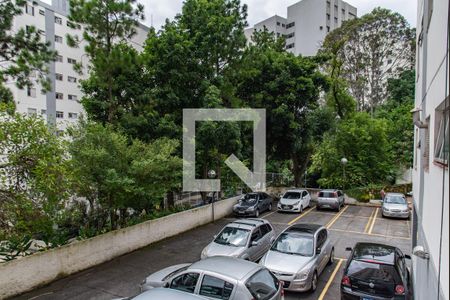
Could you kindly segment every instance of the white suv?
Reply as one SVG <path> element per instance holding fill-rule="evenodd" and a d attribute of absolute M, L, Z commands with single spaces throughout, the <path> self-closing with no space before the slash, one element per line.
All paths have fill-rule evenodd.
<path fill-rule="evenodd" d="M 294 190 L 289 190 L 281 197 L 277 207 L 278 211 L 287 212 L 297 212 L 302 213 L 305 208 L 310 207 L 311 197 L 307 190 L 301 189 L 292 189 Z"/>

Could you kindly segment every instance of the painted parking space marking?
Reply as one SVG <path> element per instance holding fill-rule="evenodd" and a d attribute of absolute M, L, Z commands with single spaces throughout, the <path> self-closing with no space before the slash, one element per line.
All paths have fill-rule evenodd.
<path fill-rule="evenodd" d="M 367 233 L 370 235 L 371 235 L 376 221 L 378 212 L 379 212 L 379 208 L 376 208 L 375 212 L 372 219 L 372 222 L 369 228 Z"/>
<path fill-rule="evenodd" d="M 331 227 L 330 231 L 333 231 L 347 233 L 357 234 L 369 236 L 381 237 L 391 239 L 399 239 L 410 240 L 410 238 L 408 237 L 397 236 L 393 236 L 381 234 L 373 233 L 369 235 L 368 233 L 355 231 L 348 230 L 344 230 L 332 228 Z"/>
<path fill-rule="evenodd" d="M 341 259 L 339 259 L 337 264 L 327 283 L 319 297 L 318 300 L 323 300 L 329 289 L 336 276 L 336 275 L 340 268 L 343 262 L 343 260 Z"/>
<path fill-rule="evenodd" d="M 315 207 L 312 207 L 310 208 L 302 213 L 302 214 L 289 222 L 288 225 L 292 225 L 293 224 L 302 218 L 310 213 L 314 208 Z"/>
<path fill-rule="evenodd" d="M 364 230 L 364 233 L 367 233 L 370 227 L 370 225 L 372 221 L 373 216 L 375 212 L 375 210 L 373 210 L 369 218 Z"/>
<path fill-rule="evenodd" d="M 343 213 L 347 210 L 349 206 L 345 206 L 334 218 L 329 221 L 330 222 L 326 225 L 326 229 L 327 228 L 329 229 Z"/>

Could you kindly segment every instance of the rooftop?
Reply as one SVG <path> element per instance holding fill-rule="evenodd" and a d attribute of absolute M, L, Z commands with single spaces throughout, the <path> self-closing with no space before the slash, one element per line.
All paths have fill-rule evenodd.
<path fill-rule="evenodd" d="M 261 268 L 258 264 L 240 259 L 222 256 L 215 256 L 197 262 L 192 264 L 188 269 L 196 269 L 204 271 L 207 271 L 223 275 L 232 278 L 236 280 L 240 280 L 246 277 L 250 273 L 252 274 Z"/>

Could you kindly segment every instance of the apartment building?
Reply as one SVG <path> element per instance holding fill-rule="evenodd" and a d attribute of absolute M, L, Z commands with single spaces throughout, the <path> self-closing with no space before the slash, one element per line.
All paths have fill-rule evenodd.
<path fill-rule="evenodd" d="M 450 299 L 449 288 L 449 188 L 450 181 L 448 167 L 449 157 L 449 110 L 450 106 L 449 89 L 449 30 L 450 16 L 449 1 L 439 0 L 418 0 L 416 71 L 416 98 L 413 116 L 415 127 L 415 143 L 413 169 L 413 187 L 414 209 L 412 236 L 413 256 L 412 271 L 415 293 L 415 299 Z"/>
<path fill-rule="evenodd" d="M 296 55 L 312 56 L 316 54 L 327 34 L 331 31 L 341 26 L 344 21 L 353 19 L 357 17 L 357 8 L 352 6 L 346 2 L 341 0 L 304 0 L 292 5 L 287 8 L 287 19 L 279 16 L 274 16 L 256 24 L 252 27 L 245 30 L 246 36 L 249 42 L 254 31 L 263 30 L 265 26 L 269 32 L 275 33 L 277 37 L 284 36 L 286 39 L 286 49 Z"/>
<path fill-rule="evenodd" d="M 56 123 L 59 130 L 63 130 L 70 124 L 76 122 L 83 112 L 83 108 L 80 102 L 82 95 L 79 85 L 80 80 L 85 79 L 87 75 L 88 58 L 84 51 L 84 44 L 77 48 L 73 48 L 67 45 L 66 34 L 82 36 L 82 27 L 72 29 L 68 19 L 69 7 L 68 0 L 53 0 L 52 5 L 36 0 L 26 2 L 23 14 L 15 18 L 12 31 L 29 26 L 34 26 L 42 36 L 42 39 L 50 43 L 50 48 L 59 52 L 55 62 L 50 63 L 49 70 L 49 76 L 53 89 L 46 93 L 41 93 L 41 88 L 37 83 L 34 87 L 21 90 L 16 87 L 14 82 L 8 82 L 7 85 L 13 93 L 18 113 L 43 115 L 49 122 Z M 129 43 L 138 50 L 142 50 L 148 31 L 147 27 L 141 24 L 137 27 L 137 33 Z M 82 76 L 73 70 L 73 66 L 80 61 L 84 67 Z"/>

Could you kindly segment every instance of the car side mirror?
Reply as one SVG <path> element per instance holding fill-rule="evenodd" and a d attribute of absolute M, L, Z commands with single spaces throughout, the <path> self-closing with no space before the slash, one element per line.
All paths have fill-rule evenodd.
<path fill-rule="evenodd" d="M 163 286 L 165 288 L 169 288 L 170 286 L 169 282 L 165 282 Z"/>
<path fill-rule="evenodd" d="M 411 260 L 412 259 L 410 255 L 404 255 L 404 258 L 407 259 Z"/>
<path fill-rule="evenodd" d="M 352 251 L 352 247 L 346 247 L 345 250 L 348 251 Z"/>
<path fill-rule="evenodd" d="M 251 244 L 252 247 L 260 245 L 259 244 L 259 242 L 257 241 L 252 241 Z"/>

